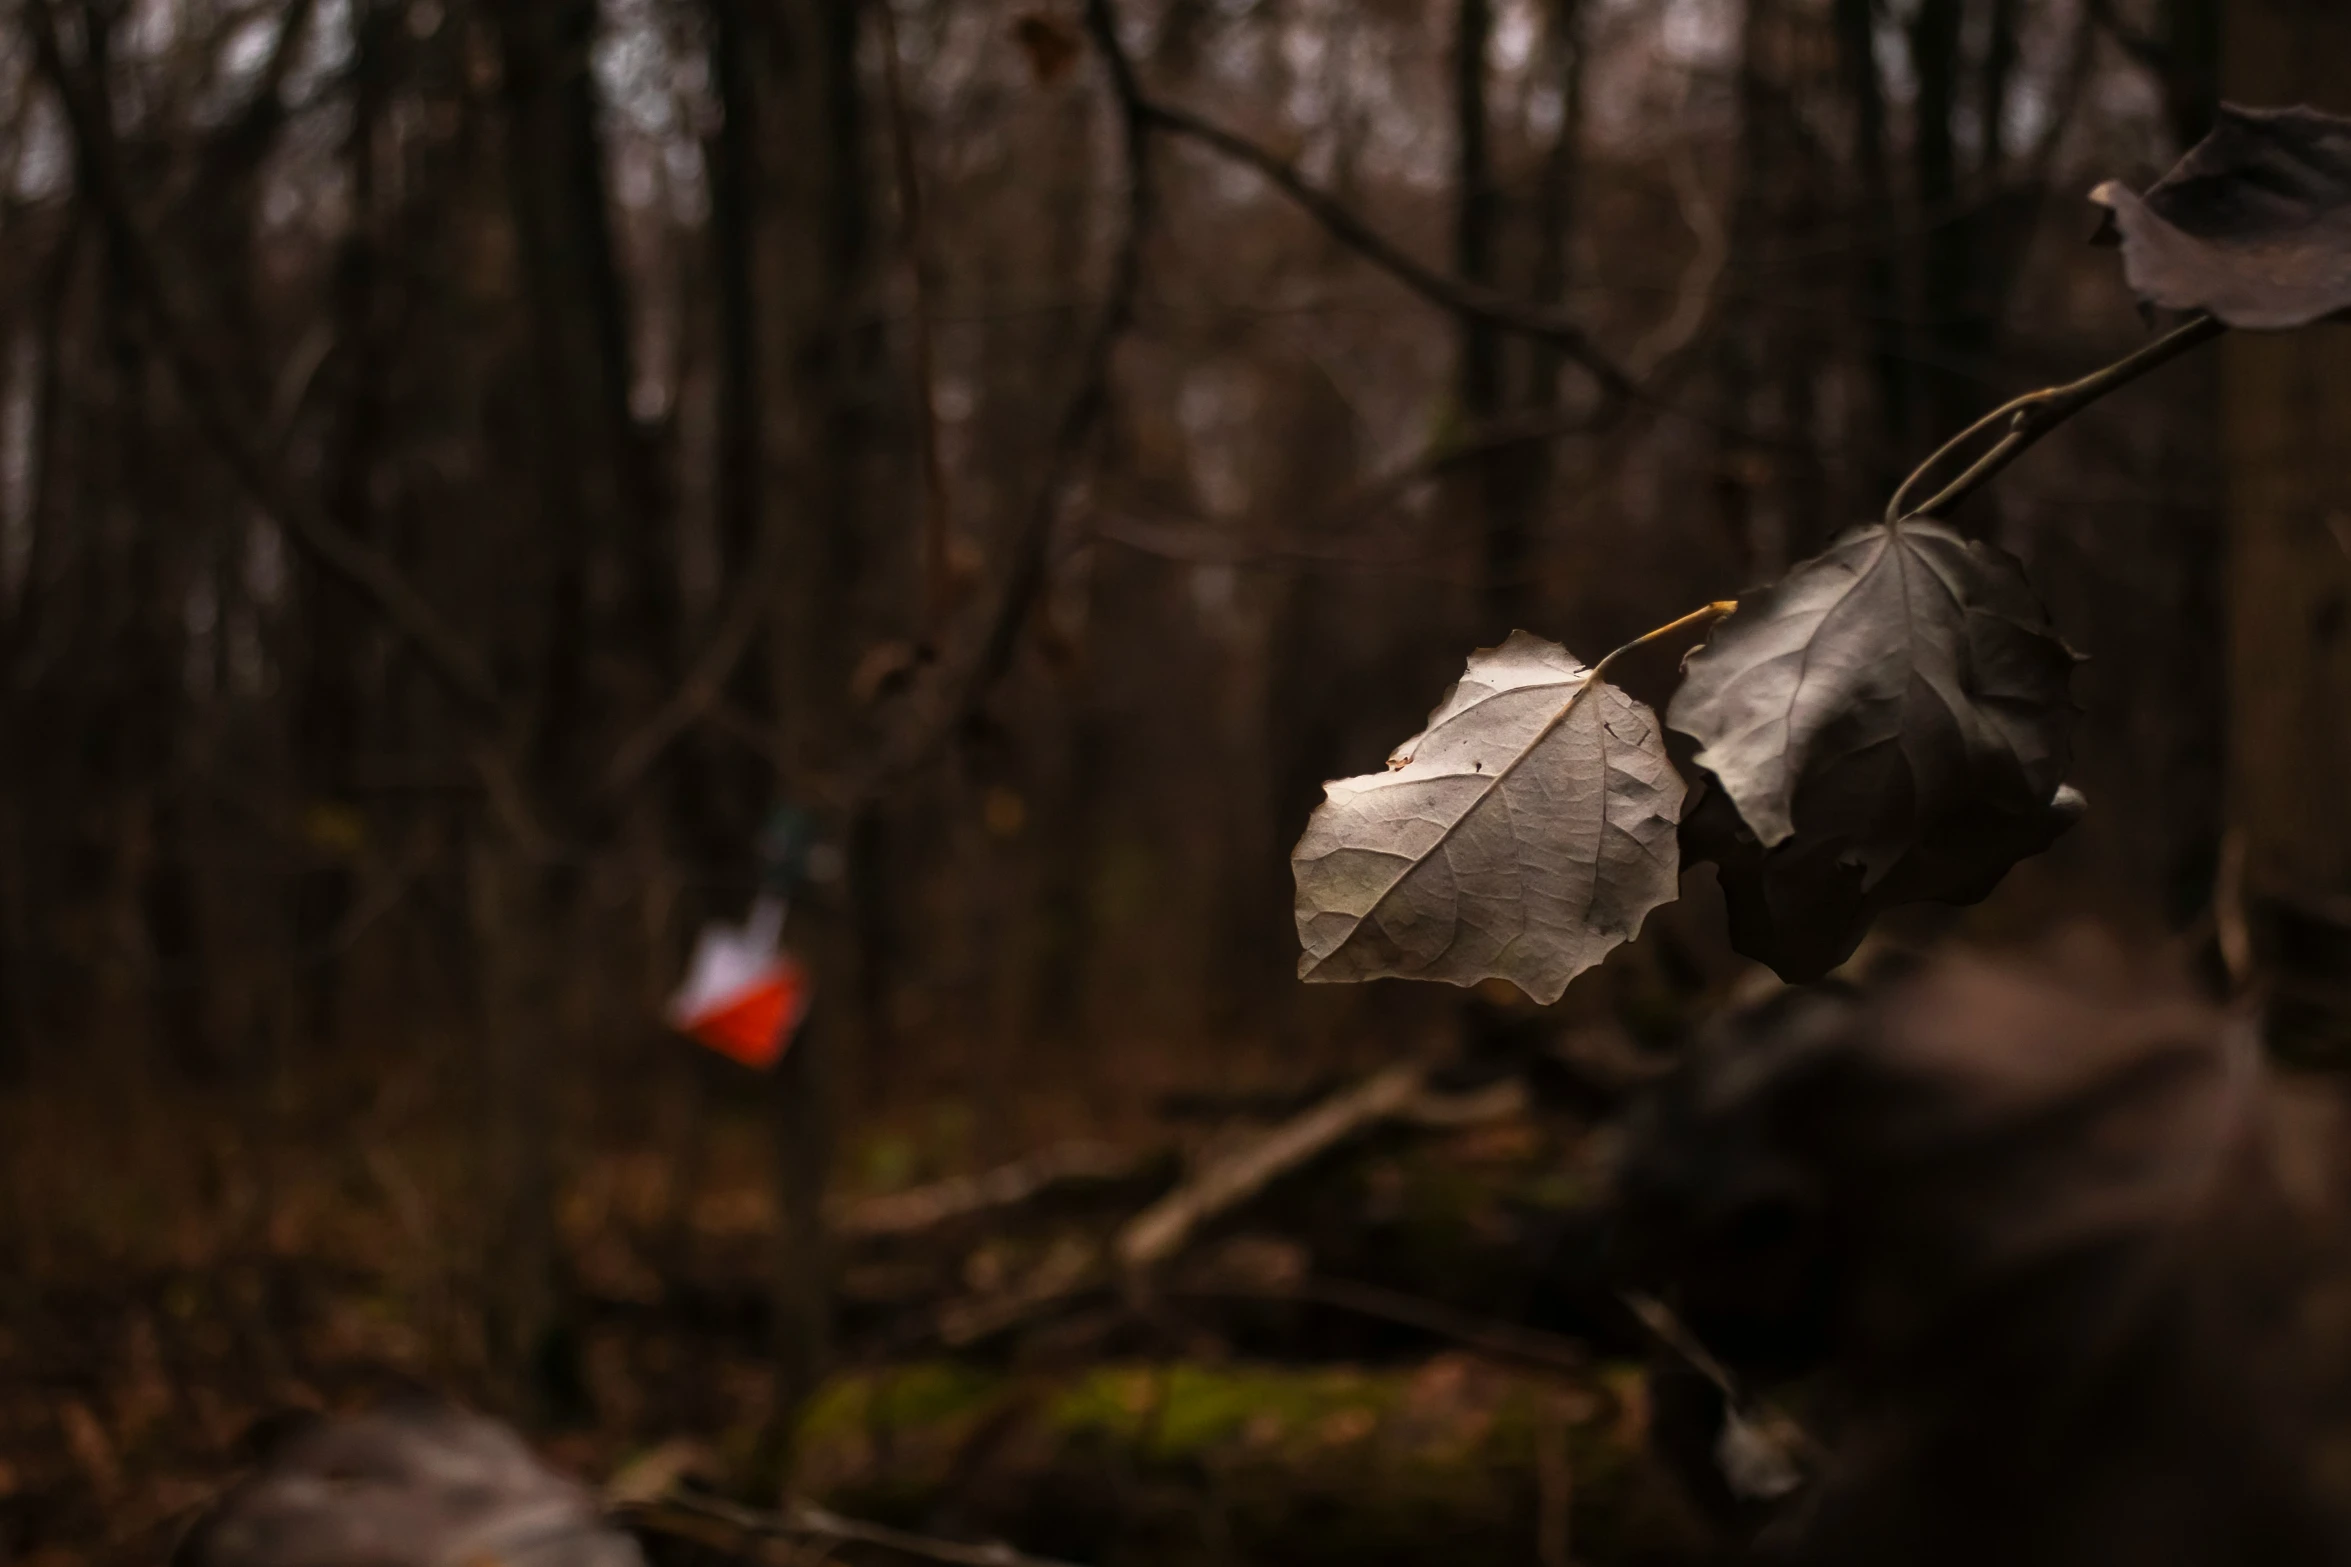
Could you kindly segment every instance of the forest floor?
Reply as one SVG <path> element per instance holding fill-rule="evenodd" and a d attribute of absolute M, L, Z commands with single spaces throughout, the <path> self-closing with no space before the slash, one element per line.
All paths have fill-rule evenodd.
<path fill-rule="evenodd" d="M 1596 1285 L 1606 1124 L 1509 1081 L 1425 1095 L 1347 1129 L 1328 1150 L 1191 1224 L 1143 1293 L 1114 1266 L 1122 1236 L 1329 1099 L 1329 1086 L 1266 1102 L 1169 1102 L 1104 1143 L 1047 1144 L 983 1182 L 912 1178 L 884 1127 L 855 1130 L 840 1208 L 838 1369 L 800 1421 L 797 1493 L 845 1514 L 1092 1564 L 1696 1561 L 1707 1553 L 1693 1514 L 1646 1455 L 1639 1338 Z M 96 1087 L 0 1098 L 10 1208 L 0 1218 L 0 1562 L 48 1566 L 160 1560 L 181 1527 L 238 1472 L 259 1422 L 288 1409 L 349 1408 L 420 1385 L 499 1407 L 474 1311 L 482 1252 L 464 1141 L 424 1098 L 377 1087 L 305 1138 L 264 1143 L 244 1116 L 189 1094 L 125 1103 Z M 567 1165 L 561 1223 L 578 1309 L 568 1413 L 537 1430 L 543 1451 L 596 1484 L 655 1461 L 740 1493 L 772 1407 L 765 1320 L 776 1224 L 756 1096 L 697 1093 L 684 1132 L 583 1136 Z"/>

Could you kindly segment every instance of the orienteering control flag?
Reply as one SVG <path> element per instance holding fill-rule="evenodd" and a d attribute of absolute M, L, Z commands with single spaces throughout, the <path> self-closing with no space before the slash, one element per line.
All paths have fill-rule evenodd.
<path fill-rule="evenodd" d="M 669 1001 L 667 1016 L 672 1027 L 749 1068 L 767 1069 L 780 1059 L 807 1011 L 812 983 L 804 967 L 778 944 L 785 910 L 782 899 L 764 895 L 756 901 L 741 928 L 713 921 L 698 936 L 685 981 Z"/>

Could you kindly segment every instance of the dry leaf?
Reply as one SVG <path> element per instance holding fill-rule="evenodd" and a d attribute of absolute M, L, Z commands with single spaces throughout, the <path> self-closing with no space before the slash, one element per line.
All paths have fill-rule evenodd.
<path fill-rule="evenodd" d="M 2351 119 L 2301 108 L 2259 110 L 2223 105 L 2209 134 L 2143 196 L 2112 180 L 2097 187 L 2090 198 L 2106 207 L 2122 247 L 2126 279 L 2144 301 L 2174 310 L 2204 310 L 2233 327 L 2278 329 L 2296 327 L 2351 310 Z"/>
<path fill-rule="evenodd" d="M 1473 985 L 1488 978 L 1508 979 L 1541 1003 L 1555 1001 L 1572 979 L 1636 933 L 1648 911 L 1676 896 L 1679 862 L 1675 828 L 1683 794 L 1653 712 L 1554 644 L 1517 631 L 1501 647 L 1478 652 L 1421 733 L 1398 750 L 1384 773 L 1332 782 L 1293 854 L 1302 978 L 1319 983 L 1399 976 Z"/>
<path fill-rule="evenodd" d="M 1667 721 L 1699 744 L 1695 760 L 1709 786 L 1684 819 L 1684 852 L 1717 863 L 1730 908 L 1733 945 L 1792 981 L 1814 979 L 1850 955 L 1876 912 L 1907 901 L 1976 902 L 2018 859 L 2045 848 L 2081 811 L 2080 795 L 2061 789 L 2074 713 L 2068 688 L 2076 657 L 2060 640 L 2012 556 L 1931 522 L 1858 528 L 1772 586 L 1748 595 L 1691 659 Z"/>

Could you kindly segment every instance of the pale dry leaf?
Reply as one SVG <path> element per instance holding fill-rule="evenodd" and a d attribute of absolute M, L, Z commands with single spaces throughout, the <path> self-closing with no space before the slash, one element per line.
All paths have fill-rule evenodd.
<path fill-rule="evenodd" d="M 1651 711 L 1553 643 L 1516 631 L 1502 646 L 1477 652 L 1422 732 L 1396 751 L 1386 772 L 1332 782 L 1293 854 L 1302 979 L 1321 983 L 1405 976 L 1470 986 L 1491 977 L 1511 981 L 1539 1002 L 1556 1001 L 1570 981 L 1636 933 L 1647 912 L 1676 895 L 1679 866 L 1676 826 L 1684 789 L 1666 754 L 1661 727 Z"/>

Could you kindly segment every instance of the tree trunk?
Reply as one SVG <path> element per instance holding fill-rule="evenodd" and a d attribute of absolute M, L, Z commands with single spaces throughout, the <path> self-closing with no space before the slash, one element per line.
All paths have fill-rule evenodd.
<path fill-rule="evenodd" d="M 380 153 L 378 134 L 390 85 L 389 51 L 400 13 L 390 5 L 371 3 L 362 8 L 355 27 L 351 118 L 342 152 L 351 194 L 349 224 L 336 260 L 333 300 L 337 346 L 348 370 L 340 379 L 345 399 L 331 461 L 330 501 L 339 524 L 353 537 L 368 542 L 377 537 L 372 496 L 384 416 L 386 370 L 378 283 L 382 217 L 376 172 Z M 347 584 L 325 571 L 307 571 L 300 586 L 301 646 L 296 672 L 294 745 L 304 808 L 351 812 L 363 714 L 369 711 L 360 674 L 370 631 L 365 605 Z M 296 942 L 316 940 L 341 922 L 354 894 L 352 867 L 340 861 L 306 867 L 296 880 L 292 914 Z M 339 965 L 332 955 L 298 977 L 303 1029 L 315 1041 L 335 1038 Z"/>
<path fill-rule="evenodd" d="M 766 336 L 773 282 L 762 274 L 764 227 L 775 170 L 763 155 L 767 130 L 778 117 L 777 37 L 766 7 L 748 0 L 709 0 L 711 74 L 722 114 L 705 147 L 710 187 L 709 245 L 714 298 L 715 418 L 715 515 L 720 603 L 767 560 L 766 536 L 777 522 L 766 490 L 770 458 Z M 742 853 L 765 809 L 771 781 L 765 764 L 732 746 L 692 734 L 679 746 L 670 806 L 676 832 L 701 857 L 719 861 Z M 775 722 L 778 695 L 772 665 L 772 628 L 762 627 L 736 662 L 725 693 L 740 710 L 766 724 Z"/>
<path fill-rule="evenodd" d="M 1557 306 L 1565 302 L 1580 179 L 1588 52 L 1584 35 L 1583 0 L 1553 0 L 1546 18 L 1542 69 L 1559 97 L 1559 124 L 1545 158 L 1536 207 L 1532 290 L 1534 299 Z M 1550 408 L 1560 406 L 1565 358 L 1554 349 L 1539 346 L 1531 355 L 1528 400 L 1532 406 Z M 1545 442 L 1533 453 L 1538 493 L 1547 487 L 1553 468 L 1553 447 Z"/>
<path fill-rule="evenodd" d="M 2166 111 L 2176 142 L 2185 149 L 2207 132 L 2220 95 L 2218 73 L 2224 0 L 2161 0 L 2157 14 L 2163 53 L 2160 73 Z"/>
<path fill-rule="evenodd" d="M 1836 301 L 1826 289 L 1817 292 L 1802 261 L 1787 254 L 1786 236 L 1815 232 L 1821 220 L 1822 159 L 1800 116 L 1812 62 L 1828 41 L 1807 9 L 1779 0 L 1746 0 L 1741 31 L 1736 162 L 1731 186 L 1730 275 L 1742 281 L 1743 322 L 1726 336 L 1718 357 L 1723 428 L 1715 467 L 1725 532 L 1741 551 L 1749 575 L 1768 579 L 1819 548 L 1832 533 L 1826 476 L 1817 456 L 1817 390 L 1821 357 L 1819 322 Z"/>
<path fill-rule="evenodd" d="M 38 708 L 22 676 L 44 641 L 46 599 L 58 549 L 55 495 L 63 396 L 66 317 L 74 290 L 77 258 L 86 254 L 79 211 L 72 214 L 42 277 L 35 320 L 27 327 L 33 351 L 30 362 L 18 361 L 30 384 L 10 388 L 10 400 L 24 398 L 32 419 L 22 460 L 26 464 L 15 522 L 26 538 L 23 574 L 10 603 L 0 646 L 13 677 L 0 694 L 0 726 L 4 726 L 6 753 L 0 756 L 0 1083 L 19 1077 L 30 1064 L 41 1009 L 34 912 L 41 898 L 32 824 L 39 816 L 44 748 L 31 731 Z"/>
<path fill-rule="evenodd" d="M 505 118 L 507 199 L 530 334 L 533 509 L 527 539 L 548 561 L 543 616 L 527 656 L 532 676 L 525 759 L 516 782 L 559 835 L 577 837 L 588 814 L 581 782 L 601 730 L 591 678 L 599 645 L 636 645 L 657 669 L 668 662 L 648 621 L 668 574 L 648 566 L 642 544 L 661 521 L 644 485 L 629 402 L 629 310 L 615 255 L 590 57 L 598 20 L 595 0 L 504 0 L 497 8 Z M 549 1001 L 540 954 L 561 949 L 578 901 L 576 866 L 540 863 L 500 832 L 478 862 L 476 939 L 487 971 L 485 1021 L 498 1074 L 492 1099 L 495 1196 L 505 1209 L 492 1305 L 506 1317 L 491 1343 L 543 1417 L 563 1414 L 578 1395 L 574 1316 L 555 1243 L 550 1051 L 562 1020 Z"/>
<path fill-rule="evenodd" d="M 482 1313 L 492 1376 L 519 1418 L 539 1425 L 576 1417 L 583 1400 L 575 1317 L 566 1287 L 557 1226 L 549 1016 L 531 889 L 536 877 L 523 854 L 495 828 L 485 828 L 471 842 L 467 875 L 471 946 L 477 979 L 483 1191 L 487 1194 Z"/>
<path fill-rule="evenodd" d="M 1493 21 L 1491 0 L 1458 0 L 1454 54 L 1454 85 L 1456 180 L 1453 265 L 1458 277 L 1489 287 L 1498 286 L 1502 205 L 1492 166 L 1488 113 L 1487 56 Z M 1530 531 L 1524 507 L 1517 503 L 1507 465 L 1491 459 L 1479 463 L 1470 481 L 1482 544 L 1480 639 L 1498 641 L 1525 618 Z M 1490 323 L 1464 316 L 1458 327 L 1458 392 L 1460 421 L 1472 430 L 1492 423 L 1506 408 L 1503 338 Z"/>
<path fill-rule="evenodd" d="M 590 59 L 598 12 L 594 0 L 505 0 L 498 8 L 506 119 L 507 177 L 522 291 L 529 313 L 536 388 L 533 437 L 537 465 L 538 545 L 550 559 L 546 613 L 535 684 L 534 773 L 559 801 L 578 777 L 594 709 L 587 686 L 591 638 L 615 630 L 598 583 L 625 572 L 631 601 L 622 624 L 646 645 L 666 571 L 654 568 L 641 544 L 658 522 L 644 492 L 630 407 L 629 312 L 615 257 Z"/>
<path fill-rule="evenodd" d="M 1920 313 L 1925 352 L 1921 378 L 1931 433 L 1960 429 L 1979 412 L 1987 394 L 1980 356 L 1983 346 L 1973 333 L 1968 303 L 1974 257 L 1974 224 L 1961 205 L 1961 169 L 1956 123 L 1963 83 L 1962 35 L 1965 13 L 1964 0 L 1922 0 L 1909 29 L 1909 54 L 1917 84 L 1912 153 L 1923 243 L 1921 263 Z"/>
<path fill-rule="evenodd" d="M 1911 442 L 1910 375 L 1904 339 L 1900 280 L 1895 261 L 1896 225 L 1890 162 L 1890 135 L 1884 83 L 1875 48 L 1875 8 L 1871 0 L 1836 0 L 1833 15 L 1840 71 L 1852 118 L 1852 161 L 1857 185 L 1856 204 L 1863 214 L 1854 285 L 1867 343 L 1873 385 L 1859 465 L 1870 493 L 1889 493 L 1900 478 L 1898 459 Z"/>
<path fill-rule="evenodd" d="M 2278 1019 L 2282 1042 L 2340 1047 L 2351 1040 L 2341 978 L 2351 940 L 2351 711 L 2351 470 L 2342 459 L 2351 438 L 2351 332 L 2336 324 L 2290 333 L 2233 335 L 2223 342 L 2223 446 L 2228 471 L 2230 648 L 2230 818 L 2240 839 L 2247 906 L 2280 989 Z M 2351 110 L 2351 13 L 2294 0 L 2233 0 L 2225 12 L 2224 92 L 2235 101 Z"/>
<path fill-rule="evenodd" d="M 712 27 L 711 62 L 723 118 L 707 149 L 711 193 L 710 238 L 716 282 L 718 382 L 717 516 L 721 559 L 729 575 L 751 569 L 761 528 L 762 478 L 756 223 L 763 189 L 760 138 L 769 41 L 749 0 L 708 0 Z M 754 669 L 760 661 L 752 656 L 743 662 Z"/>
<path fill-rule="evenodd" d="M 796 0 L 779 9 L 785 100 L 776 106 L 790 121 L 792 155 L 777 228 L 789 295 L 780 316 L 789 402 L 801 419 L 795 466 L 792 621 L 770 645 L 774 679 L 796 754 L 813 757 L 843 742 L 853 724 L 847 688 L 867 590 L 874 391 L 884 343 L 872 296 L 874 218 L 867 143 L 867 101 L 859 66 L 860 10 L 857 0 Z M 777 1171 L 781 1223 L 774 1300 L 774 1389 L 766 1468 L 778 1484 L 787 1483 L 798 1419 L 827 1369 L 833 1296 L 830 1254 L 823 1214 L 834 1123 L 848 1074 L 857 968 L 837 930 L 814 938 L 820 1000 L 778 1074 Z M 852 846 L 870 850 L 870 824 L 849 822 Z M 848 934 L 880 917 L 868 906 Z"/>

